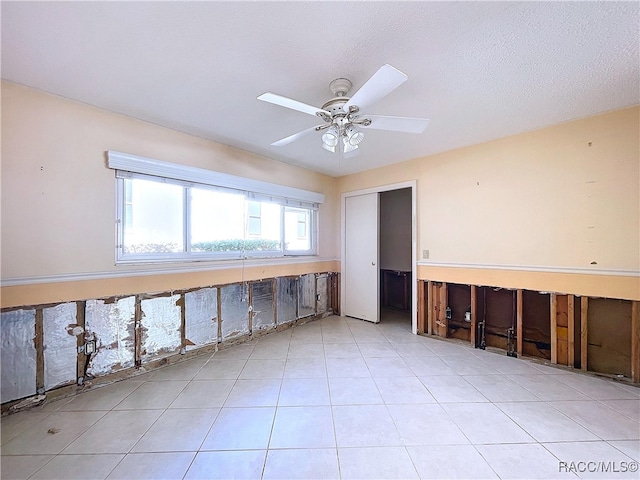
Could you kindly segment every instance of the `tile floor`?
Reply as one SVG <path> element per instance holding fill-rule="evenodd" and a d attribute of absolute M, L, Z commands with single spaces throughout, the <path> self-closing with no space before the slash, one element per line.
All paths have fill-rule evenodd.
<path fill-rule="evenodd" d="M 635 469 L 640 461 L 640 389 L 445 341 L 411 335 L 408 318 L 390 316 L 377 325 L 353 319 L 331 317 L 149 373 L 2 419 L 1 479 L 247 479 L 528 478 L 640 478 Z"/>

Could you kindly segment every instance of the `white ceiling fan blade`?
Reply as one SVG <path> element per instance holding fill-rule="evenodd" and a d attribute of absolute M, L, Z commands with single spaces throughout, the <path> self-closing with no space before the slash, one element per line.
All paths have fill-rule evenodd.
<path fill-rule="evenodd" d="M 288 108 L 302 112 L 311 115 L 316 116 L 317 112 L 322 112 L 330 116 L 330 113 L 317 107 L 312 106 L 286 97 L 285 97 L 268 92 L 257 97 L 257 99 L 263 101 Z"/>
<path fill-rule="evenodd" d="M 371 120 L 371 124 L 367 127 L 361 126 L 365 128 L 372 129 L 403 132 L 412 133 L 423 133 L 428 125 L 430 121 L 429 119 L 404 117 L 387 116 L 371 115 L 367 115 L 362 118 L 367 118 Z"/>
<path fill-rule="evenodd" d="M 357 105 L 361 111 L 369 105 L 379 100 L 397 88 L 408 79 L 407 75 L 398 70 L 390 65 L 385 64 L 357 91 L 343 107 L 346 112 L 351 105 Z"/>
<path fill-rule="evenodd" d="M 283 146 L 288 144 L 315 131 L 317 127 L 316 126 L 309 128 L 284 138 L 275 142 L 270 145 L 274 146 Z"/>

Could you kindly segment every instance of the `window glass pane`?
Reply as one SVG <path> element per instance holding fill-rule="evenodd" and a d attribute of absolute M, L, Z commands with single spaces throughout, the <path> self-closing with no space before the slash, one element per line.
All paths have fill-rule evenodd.
<path fill-rule="evenodd" d="M 281 206 L 278 204 L 263 202 L 259 202 L 258 207 L 259 216 L 250 216 L 247 220 L 247 234 L 246 251 L 268 251 L 281 250 L 282 246 L 281 237 Z M 249 202 L 250 204 L 257 202 Z"/>
<path fill-rule="evenodd" d="M 250 236 L 259 236 L 261 232 L 261 218 L 259 217 L 249 217 L 248 222 L 248 226 L 247 228 L 249 237 Z"/>
<path fill-rule="evenodd" d="M 124 179 L 125 185 L 126 199 L 124 215 L 124 253 L 133 253 L 137 254 L 152 253 L 179 252 L 184 251 L 183 231 L 184 215 L 183 201 L 184 203 L 183 187 L 175 185 L 140 179 Z"/>
<path fill-rule="evenodd" d="M 245 202 L 244 195 L 204 189 L 191 188 L 191 251 L 196 252 L 225 252 L 242 251 L 244 242 L 244 220 Z"/>
<path fill-rule="evenodd" d="M 285 249 L 292 251 L 306 251 L 311 249 L 310 220 L 311 222 L 311 211 L 307 209 L 285 208 Z"/>

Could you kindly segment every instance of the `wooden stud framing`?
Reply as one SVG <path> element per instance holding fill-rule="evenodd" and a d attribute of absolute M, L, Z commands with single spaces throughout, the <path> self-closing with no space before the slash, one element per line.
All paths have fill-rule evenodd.
<path fill-rule="evenodd" d="M 44 382 L 45 378 L 44 367 L 44 331 L 43 312 L 42 308 L 37 308 L 35 314 L 35 326 L 34 345 L 36 352 L 36 390 L 39 395 L 45 392 L 45 386 Z"/>
<path fill-rule="evenodd" d="M 134 331 L 134 337 L 135 341 L 134 352 L 134 362 L 136 367 L 140 367 L 142 362 L 142 328 L 141 321 L 142 317 L 141 296 L 136 294 L 135 299 L 135 308 Z"/>
<path fill-rule="evenodd" d="M 427 312 L 425 312 L 425 282 L 419 279 L 418 284 L 417 312 L 417 331 L 420 335 L 425 333 L 425 316 Z"/>
<path fill-rule="evenodd" d="M 631 321 L 632 325 L 631 344 L 631 360 L 632 364 L 631 367 L 632 381 L 635 383 L 640 383 L 640 302 L 636 301 L 632 301 L 632 314 Z"/>
<path fill-rule="evenodd" d="M 582 371 L 587 371 L 588 344 L 587 331 L 588 305 L 588 297 L 583 296 L 581 299 L 581 322 L 580 328 L 581 350 L 581 354 L 580 367 Z"/>
<path fill-rule="evenodd" d="M 567 366 L 574 368 L 575 363 L 575 303 L 575 299 L 574 295 L 568 295 L 567 315 L 568 319 L 568 351 Z"/>
<path fill-rule="evenodd" d="M 448 295 L 447 284 L 443 282 L 439 288 L 439 297 L 438 320 L 436 323 L 439 325 L 437 329 L 439 337 L 446 338 L 448 333 L 448 321 L 446 318 L 446 308 L 448 304 Z"/>
<path fill-rule="evenodd" d="M 87 355 L 83 352 L 77 354 L 77 363 L 76 382 L 79 383 L 84 381 L 85 373 L 87 363 Z M 84 331 L 86 326 L 86 301 L 77 302 L 76 324 L 81 327 Z M 84 332 L 82 334 L 76 336 L 77 342 L 78 352 L 80 352 L 80 347 L 83 347 L 85 343 L 85 336 Z"/>
<path fill-rule="evenodd" d="M 471 315 L 471 319 L 470 342 L 473 347 L 476 347 L 477 318 L 477 290 L 475 285 L 470 285 L 470 293 Z"/>
<path fill-rule="evenodd" d="M 557 336 L 557 294 L 553 293 L 551 295 L 551 309 L 550 313 L 551 333 L 551 364 L 557 364 Z"/>
<path fill-rule="evenodd" d="M 434 306 L 434 286 L 432 281 L 428 281 L 427 284 L 427 328 L 427 334 L 432 336 L 433 332 L 433 328 Z"/>
<path fill-rule="evenodd" d="M 516 304 L 516 352 L 519 357 L 523 355 L 523 289 L 518 289 L 516 293 L 517 297 Z"/>

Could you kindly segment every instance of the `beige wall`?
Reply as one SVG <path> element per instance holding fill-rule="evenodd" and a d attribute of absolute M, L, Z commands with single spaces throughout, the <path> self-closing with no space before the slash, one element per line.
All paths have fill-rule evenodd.
<path fill-rule="evenodd" d="M 640 298 L 640 285 L 637 274 L 640 269 L 640 142 L 639 107 L 634 107 L 527 133 L 340 178 L 337 186 L 340 193 L 416 179 L 418 208 L 418 252 L 428 248 L 431 257 L 420 266 L 419 277 L 435 280 L 455 278 L 462 283 L 503 282 L 506 274 L 495 275 L 495 266 L 512 268 L 508 283 L 517 283 L 521 288 L 544 289 L 569 289 L 569 293 Z M 534 269 L 541 267 L 575 273 L 573 280 L 558 282 L 553 274 L 544 276 L 546 281 L 534 281 Z M 461 275 L 461 266 L 487 266 Z M 625 271 L 625 275 L 610 274 L 617 270 Z M 589 274 L 581 274 L 580 269 L 587 269 Z"/>
<path fill-rule="evenodd" d="M 640 174 L 639 107 L 635 107 L 336 179 L 247 153 L 243 151 L 23 87 L 2 82 L 2 280 L 23 284 L 2 288 L 2 307 L 142 292 L 196 287 L 202 285 L 324 270 L 337 270 L 340 247 L 340 197 L 341 193 L 417 179 L 418 252 L 428 248 L 431 259 L 419 263 L 418 276 L 423 279 L 524 288 L 640 300 Z M 175 271 L 190 265 L 172 265 L 173 273 L 153 275 L 166 266 L 144 266 L 145 276 L 134 275 L 142 267 L 114 266 L 115 174 L 105 166 L 105 152 L 110 149 L 321 192 L 327 197 L 320 211 L 319 257 L 317 262 L 222 269 L 217 265 L 194 272 Z M 44 277 L 45 283 L 19 282 L 34 277 Z M 73 277 L 68 282 L 47 282 L 66 275 Z M 112 277 L 130 271 L 132 276 Z"/>
<path fill-rule="evenodd" d="M 131 271 L 139 271 L 141 267 L 115 266 L 115 173 L 106 167 L 106 151 L 110 149 L 165 161 L 183 164 L 323 193 L 326 199 L 319 212 L 320 223 L 319 258 L 332 260 L 339 256 L 339 221 L 335 216 L 335 179 L 327 176 L 254 155 L 247 152 L 34 90 L 2 81 L 2 281 L 11 283 L 25 278 L 91 274 L 111 275 Z M 166 276 L 165 288 L 184 288 L 175 277 Z M 166 268 L 159 265 L 142 267 L 148 271 Z M 293 267 L 276 267 L 274 271 L 288 270 Z M 268 275 L 274 269 L 258 270 Z M 39 287 L 41 292 L 55 287 Z M 10 291 L 3 288 L 3 297 Z"/>

